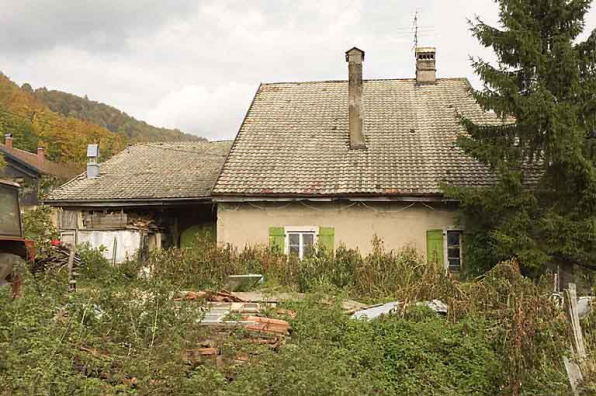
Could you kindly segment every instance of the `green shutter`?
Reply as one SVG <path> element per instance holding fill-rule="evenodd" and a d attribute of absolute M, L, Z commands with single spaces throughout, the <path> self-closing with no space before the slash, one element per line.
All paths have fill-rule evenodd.
<path fill-rule="evenodd" d="M 444 253 L 443 234 L 443 230 L 427 230 L 427 259 L 428 263 L 433 265 L 438 264 L 439 268 L 444 268 Z"/>
<path fill-rule="evenodd" d="M 272 251 L 279 253 L 284 253 L 285 249 L 285 232 L 284 227 L 269 227 L 269 246 Z"/>
<path fill-rule="evenodd" d="M 320 227 L 319 232 L 318 241 L 319 245 L 325 249 L 325 251 L 329 252 L 333 255 L 334 249 L 334 236 L 335 232 L 333 227 Z"/>

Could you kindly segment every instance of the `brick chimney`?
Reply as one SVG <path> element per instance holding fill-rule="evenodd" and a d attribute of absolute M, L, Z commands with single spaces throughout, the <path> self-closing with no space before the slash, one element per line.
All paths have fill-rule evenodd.
<path fill-rule="evenodd" d="M 415 51 L 416 63 L 416 80 L 417 84 L 432 84 L 436 83 L 436 49 L 433 47 L 417 47 Z"/>
<path fill-rule="evenodd" d="M 362 98 L 363 88 L 362 71 L 365 52 L 355 47 L 346 52 L 346 61 L 348 62 L 349 74 L 349 127 L 350 149 L 366 149 L 365 139 L 363 132 L 363 117 Z"/>
<path fill-rule="evenodd" d="M 5 145 L 8 149 L 12 149 L 13 147 L 13 141 L 12 134 L 5 134 Z"/>
<path fill-rule="evenodd" d="M 44 165 L 45 159 L 44 148 L 42 147 L 38 147 L 37 152 L 37 163 L 38 167 L 40 167 Z"/>

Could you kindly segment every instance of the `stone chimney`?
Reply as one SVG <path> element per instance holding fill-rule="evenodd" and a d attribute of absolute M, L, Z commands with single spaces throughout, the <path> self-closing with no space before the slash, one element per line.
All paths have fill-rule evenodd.
<path fill-rule="evenodd" d="M 346 52 L 346 61 L 348 62 L 349 74 L 349 127 L 350 149 L 366 149 L 366 146 L 363 131 L 363 117 L 362 98 L 363 88 L 362 71 L 365 52 L 355 47 Z"/>
<path fill-rule="evenodd" d="M 415 51 L 416 63 L 416 80 L 417 84 L 432 84 L 436 83 L 436 49 L 433 47 L 417 47 Z"/>
<path fill-rule="evenodd" d="M 44 148 L 42 147 L 38 147 L 37 152 L 37 161 L 38 167 L 40 167 L 44 165 L 45 159 Z"/>
<path fill-rule="evenodd" d="M 13 141 L 12 134 L 5 134 L 5 145 L 8 149 L 12 149 L 13 147 Z"/>
<path fill-rule="evenodd" d="M 98 161 L 99 155 L 99 144 L 89 144 L 87 148 L 87 156 L 88 160 L 87 167 L 87 178 L 97 178 L 100 174 L 100 170 Z"/>

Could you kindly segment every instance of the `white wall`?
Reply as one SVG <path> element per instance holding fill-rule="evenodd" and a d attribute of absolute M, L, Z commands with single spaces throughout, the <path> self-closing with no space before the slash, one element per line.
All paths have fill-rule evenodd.
<path fill-rule="evenodd" d="M 82 244 L 88 242 L 92 248 L 100 248 L 102 245 L 108 249 L 102 253 L 105 258 L 112 261 L 114 257 L 114 248 L 115 250 L 116 263 L 120 263 L 125 261 L 127 257 L 131 257 L 137 252 L 140 247 L 141 239 L 141 232 L 134 230 L 102 231 L 96 231 L 76 230 L 76 244 Z"/>
<path fill-rule="evenodd" d="M 256 202 L 254 203 L 224 203 L 218 205 L 217 235 L 218 243 L 223 244 L 229 243 L 240 248 L 250 245 L 268 245 L 270 227 L 300 226 L 335 227 L 335 247 L 342 243 L 351 248 L 359 248 L 364 255 L 372 250 L 371 240 L 375 234 L 384 240 L 386 248 L 397 249 L 406 245 L 413 246 L 425 254 L 426 246 L 426 230 L 439 229 L 457 225 L 457 208 L 454 204 L 397 202 L 380 203 L 366 202 L 365 204 L 308 202 L 304 204 L 282 202 L 276 203 Z"/>

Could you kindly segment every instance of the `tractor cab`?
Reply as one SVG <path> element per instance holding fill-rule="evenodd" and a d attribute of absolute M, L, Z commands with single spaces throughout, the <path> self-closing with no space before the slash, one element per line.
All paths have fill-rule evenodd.
<path fill-rule="evenodd" d="M 13 274 L 14 267 L 21 260 L 33 260 L 34 256 L 34 248 L 33 241 L 25 240 L 22 227 L 21 216 L 19 201 L 19 185 L 12 182 L 0 179 L 0 287 L 12 283 L 17 295 L 18 293 L 18 281 Z"/>

